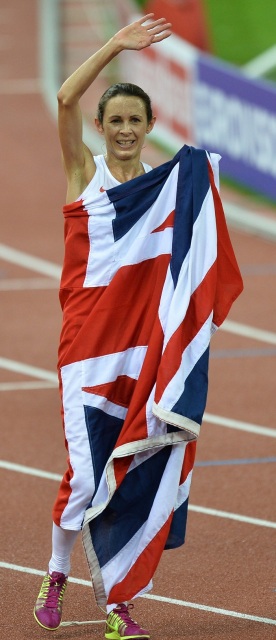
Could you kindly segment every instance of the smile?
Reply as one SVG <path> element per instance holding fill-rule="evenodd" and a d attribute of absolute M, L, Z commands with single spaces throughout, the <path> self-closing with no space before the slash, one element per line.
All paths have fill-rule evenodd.
<path fill-rule="evenodd" d="M 120 140 L 116 142 L 121 146 L 128 147 L 129 147 L 133 145 L 135 141 L 134 140 L 122 141 Z"/>

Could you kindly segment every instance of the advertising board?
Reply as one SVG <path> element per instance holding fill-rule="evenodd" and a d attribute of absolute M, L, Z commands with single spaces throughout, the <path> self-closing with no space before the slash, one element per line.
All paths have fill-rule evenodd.
<path fill-rule="evenodd" d="M 197 60 L 197 74 L 194 87 L 194 119 L 195 145 L 216 151 L 222 155 L 221 172 L 239 182 L 265 194 L 270 197 L 276 199 L 276 91 L 273 85 L 260 81 L 252 80 L 245 77 L 237 70 L 214 61 L 208 56 L 199 56 Z"/>
<path fill-rule="evenodd" d="M 276 200 L 276 88 L 272 83 L 248 78 L 237 68 L 222 62 L 211 56 L 201 52 L 183 40 L 174 35 L 156 46 L 139 52 L 127 52 L 121 67 L 122 79 L 134 82 L 139 85 L 151 96 L 157 123 L 150 137 L 174 154 L 184 143 L 204 148 L 219 153 L 222 157 L 220 168 L 222 175 Z"/>

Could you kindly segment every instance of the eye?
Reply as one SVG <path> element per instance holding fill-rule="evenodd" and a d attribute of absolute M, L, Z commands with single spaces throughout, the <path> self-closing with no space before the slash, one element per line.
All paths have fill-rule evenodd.
<path fill-rule="evenodd" d="M 139 123 L 140 121 L 141 120 L 137 117 L 132 117 L 131 120 L 136 123 Z"/>

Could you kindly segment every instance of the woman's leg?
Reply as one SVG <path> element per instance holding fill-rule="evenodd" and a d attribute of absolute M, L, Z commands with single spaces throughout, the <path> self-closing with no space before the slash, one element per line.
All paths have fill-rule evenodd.
<path fill-rule="evenodd" d="M 49 564 L 49 573 L 57 572 L 62 573 L 66 576 L 68 576 L 70 571 L 70 558 L 73 547 L 79 532 L 78 530 L 65 530 L 53 523 L 52 536 L 52 555 Z"/>
<path fill-rule="evenodd" d="M 40 591 L 34 609 L 34 616 L 39 625 L 46 629 L 51 630 L 57 629 L 61 622 L 63 597 L 67 586 L 68 575 L 70 571 L 70 558 L 73 546 L 76 540 L 79 530 L 65 530 L 53 523 L 52 536 L 52 555 L 49 564 L 49 570 L 44 577 Z"/>

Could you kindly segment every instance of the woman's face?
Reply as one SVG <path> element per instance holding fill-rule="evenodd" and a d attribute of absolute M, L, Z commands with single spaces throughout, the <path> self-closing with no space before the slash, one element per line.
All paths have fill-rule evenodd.
<path fill-rule="evenodd" d="M 95 121 L 98 131 L 104 135 L 106 143 L 107 157 L 111 158 L 112 156 L 120 160 L 130 160 L 140 158 L 140 156 L 146 133 L 150 132 L 154 126 L 155 118 L 148 124 L 145 104 L 141 98 L 135 96 L 119 95 L 110 99 L 106 105 L 102 124 L 96 119 Z"/>

